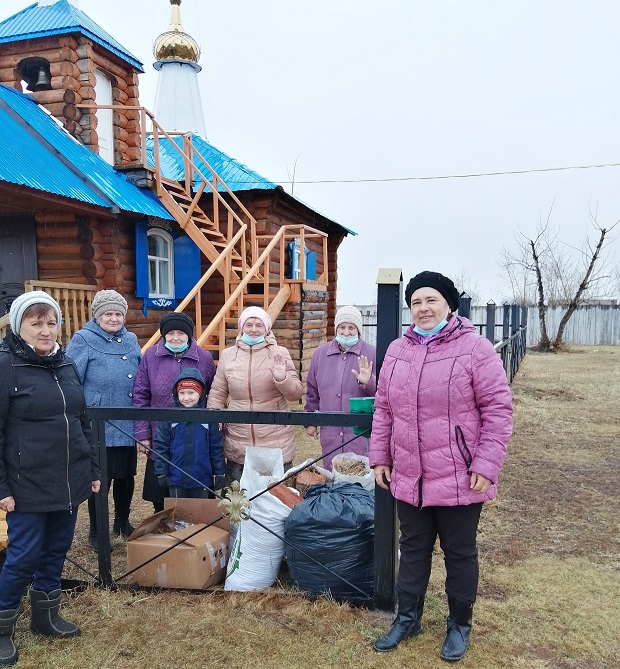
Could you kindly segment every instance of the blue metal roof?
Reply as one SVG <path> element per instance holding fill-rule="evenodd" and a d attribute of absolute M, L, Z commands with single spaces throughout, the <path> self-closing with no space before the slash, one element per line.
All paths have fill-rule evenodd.
<path fill-rule="evenodd" d="M 257 189 L 270 190 L 277 189 L 279 185 L 262 176 L 223 152 L 195 133 L 191 133 L 193 145 L 204 159 L 215 171 L 231 191 L 245 191 Z M 166 138 L 159 138 L 160 156 L 160 167 L 163 177 L 177 181 L 184 181 L 184 164 L 182 154 L 171 146 L 171 141 Z M 147 163 L 154 168 L 153 137 L 147 137 Z M 204 162 L 197 160 L 197 165 L 205 176 L 210 177 L 210 172 L 204 166 Z M 353 235 L 358 234 L 355 232 L 321 214 L 325 218 Z M 183 142 L 182 137 L 177 136 L 172 139 L 177 146 L 182 147 Z M 312 211 L 317 211 L 309 205 L 295 197 L 288 195 Z M 201 181 L 197 178 L 193 184 L 194 191 L 198 189 Z M 225 188 L 219 184 L 218 190 L 225 193 Z"/>
<path fill-rule="evenodd" d="M 42 6 L 37 3 L 31 5 L 0 23 L 0 44 L 53 35 L 80 33 L 96 42 L 136 68 L 139 72 L 143 72 L 143 64 L 81 10 L 74 6 L 67 0 L 58 0 L 55 4 Z"/>
<path fill-rule="evenodd" d="M 262 176 L 210 144 L 197 134 L 192 133 L 192 139 L 194 147 L 203 158 L 215 171 L 231 191 L 238 191 L 259 189 L 274 190 L 278 185 Z M 179 181 L 184 179 L 184 164 L 182 154 L 172 146 L 170 141 L 166 138 L 159 138 L 161 169 L 163 177 Z M 153 146 L 152 136 L 147 141 L 147 159 L 150 166 L 154 167 Z M 210 177 L 210 172 L 201 160 L 194 160 L 197 166 L 205 176 Z M 183 142 L 182 137 L 177 136 L 172 139 L 176 145 L 182 148 Z M 197 179 L 193 185 L 198 188 L 201 180 Z M 225 192 L 224 186 L 219 186 L 220 192 Z"/>
<path fill-rule="evenodd" d="M 117 207 L 121 210 L 172 220 L 172 216 L 150 190 L 143 190 L 130 183 L 125 176 L 71 136 L 53 117 L 32 98 L 6 86 L 0 85 L 0 176 L 0 180 L 73 199 L 89 204 L 107 208 Z"/>

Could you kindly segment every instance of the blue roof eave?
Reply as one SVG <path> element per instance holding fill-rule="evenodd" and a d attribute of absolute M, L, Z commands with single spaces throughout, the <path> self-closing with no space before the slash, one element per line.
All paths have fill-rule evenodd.
<path fill-rule="evenodd" d="M 101 39 L 86 29 L 77 26 L 71 30 L 63 29 L 59 29 L 43 30 L 13 37 L 0 37 L 0 44 L 21 41 L 25 39 L 33 39 L 55 35 L 65 35 L 73 32 L 82 34 L 109 50 L 109 51 L 130 64 L 137 69 L 140 73 L 144 73 L 143 64 L 139 60 L 128 53 L 117 48 L 113 45 Z"/>
<path fill-rule="evenodd" d="M 66 0 L 58 0 L 55 4 L 47 5 L 41 7 L 35 3 L 18 12 L 0 23 L 0 44 L 39 38 L 54 35 L 62 35 L 75 33 L 82 34 L 133 66 L 140 72 L 144 72 L 142 63 L 86 14 Z"/>
<path fill-rule="evenodd" d="M 0 180 L 110 209 L 116 208 L 120 210 L 170 220 L 174 219 L 152 191 L 140 189 L 129 181 L 122 172 L 118 172 L 100 157 L 78 142 L 31 98 L 11 88 L 0 85 L 0 144 L 3 148 L 0 158 Z"/>

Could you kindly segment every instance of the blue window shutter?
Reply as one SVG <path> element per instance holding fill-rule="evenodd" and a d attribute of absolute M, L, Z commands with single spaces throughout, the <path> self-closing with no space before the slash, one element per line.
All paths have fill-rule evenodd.
<path fill-rule="evenodd" d="M 136 297 L 149 298 L 148 263 L 148 246 L 147 235 L 148 225 L 137 221 L 135 227 L 136 249 Z"/>
<path fill-rule="evenodd" d="M 181 300 L 185 298 L 201 277 L 201 256 L 199 248 L 187 234 L 183 234 L 174 240 L 174 263 L 175 285 L 175 296 L 177 300 Z"/>

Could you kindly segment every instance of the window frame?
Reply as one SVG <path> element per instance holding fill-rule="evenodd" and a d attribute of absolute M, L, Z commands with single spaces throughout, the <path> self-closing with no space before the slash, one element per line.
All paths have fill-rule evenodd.
<path fill-rule="evenodd" d="M 166 298 L 171 299 L 175 299 L 175 282 L 174 259 L 175 261 L 174 242 L 173 237 L 166 231 L 159 228 L 151 228 L 146 231 L 147 243 L 147 260 L 148 294 L 150 299 Z M 156 262 L 157 284 L 156 288 L 160 288 L 160 284 L 161 268 L 162 264 L 167 263 L 168 286 L 170 290 L 166 293 L 158 292 L 152 292 L 150 265 L 152 261 Z M 158 237 L 164 240 L 167 245 L 168 257 L 151 255 L 148 246 L 150 237 Z"/>

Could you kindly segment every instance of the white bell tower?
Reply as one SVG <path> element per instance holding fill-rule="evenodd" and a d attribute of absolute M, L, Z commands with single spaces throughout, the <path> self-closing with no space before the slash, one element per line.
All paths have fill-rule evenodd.
<path fill-rule="evenodd" d="M 203 69 L 198 63 L 200 56 L 200 48 L 197 42 L 183 30 L 180 15 L 181 0 L 169 0 L 172 7 L 169 30 L 158 36 L 153 45 L 153 52 L 156 60 L 154 67 L 159 73 L 155 99 L 154 112 L 157 121 L 167 132 L 193 132 L 206 139 L 206 130 L 197 74 Z"/>

